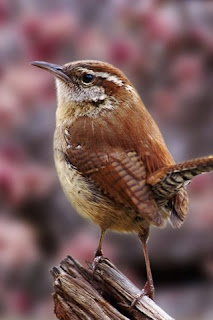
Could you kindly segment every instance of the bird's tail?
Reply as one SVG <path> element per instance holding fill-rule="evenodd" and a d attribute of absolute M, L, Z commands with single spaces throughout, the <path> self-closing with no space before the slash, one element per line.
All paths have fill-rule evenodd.
<path fill-rule="evenodd" d="M 197 175 L 207 172 L 213 171 L 213 155 L 208 156 L 187 161 L 166 167 L 160 169 L 155 172 L 147 179 L 147 183 L 151 185 L 153 190 L 157 197 L 170 199 L 173 195 L 177 193 L 180 189 L 190 182 L 191 179 Z"/>
<path fill-rule="evenodd" d="M 185 186 L 187 185 L 194 176 L 207 172 L 213 171 L 213 155 L 210 156 L 191 160 L 162 168 L 155 172 L 147 179 L 147 183 L 150 184 L 155 196 L 155 200 L 157 201 L 159 207 L 170 212 L 170 221 L 173 227 L 178 228 L 181 226 L 184 221 L 188 211 L 188 198 Z"/>

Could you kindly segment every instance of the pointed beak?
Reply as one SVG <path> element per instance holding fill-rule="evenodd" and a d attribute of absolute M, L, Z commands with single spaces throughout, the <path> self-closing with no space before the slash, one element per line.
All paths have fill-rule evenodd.
<path fill-rule="evenodd" d="M 43 69 L 44 69 L 48 71 L 54 75 L 56 77 L 64 81 L 71 81 L 70 77 L 66 74 L 65 73 L 62 66 L 57 65 L 42 61 L 34 61 L 29 63 L 32 65 Z"/>

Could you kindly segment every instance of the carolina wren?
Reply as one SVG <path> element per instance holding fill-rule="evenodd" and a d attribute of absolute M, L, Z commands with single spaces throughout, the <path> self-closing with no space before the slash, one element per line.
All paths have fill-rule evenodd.
<path fill-rule="evenodd" d="M 143 104 L 135 88 L 122 72 L 109 64 L 97 61 L 77 61 L 60 66 L 40 61 L 36 61 L 31 64 L 53 73 L 56 78 L 57 98 L 58 104 L 56 114 L 56 128 L 54 138 L 54 153 L 56 169 L 63 189 L 74 208 L 83 216 L 90 219 L 101 227 L 101 237 L 94 257 L 102 256 L 102 245 L 103 237 L 107 229 L 123 232 L 136 232 L 142 243 L 146 266 L 147 280 L 143 293 L 153 298 L 154 294 L 154 289 L 147 248 L 147 243 L 150 226 L 165 227 L 167 220 L 175 227 L 179 228 L 185 219 L 188 209 L 188 201 L 186 186 L 194 176 L 213 170 L 213 155 L 176 164 L 168 150 L 157 125 Z"/>

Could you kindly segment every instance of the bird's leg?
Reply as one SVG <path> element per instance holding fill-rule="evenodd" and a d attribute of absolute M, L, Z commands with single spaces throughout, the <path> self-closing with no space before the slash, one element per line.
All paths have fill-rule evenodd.
<path fill-rule="evenodd" d="M 141 292 L 135 297 L 131 304 L 131 308 L 133 308 L 136 303 L 140 300 L 140 298 L 146 295 L 153 300 L 154 300 L 154 287 L 152 275 L 149 258 L 147 246 L 148 237 L 149 235 L 149 229 L 145 230 L 145 232 L 141 233 L 138 234 L 138 235 L 142 245 L 145 261 L 147 277 L 147 280 L 145 285 Z"/>
<path fill-rule="evenodd" d="M 101 231 L 98 247 L 95 252 L 95 256 L 92 264 L 93 274 L 97 268 L 98 264 L 101 260 L 103 256 L 102 247 L 103 240 L 106 230 L 102 229 L 101 230 Z"/>
<path fill-rule="evenodd" d="M 152 275 L 149 258 L 147 244 L 148 236 L 149 234 L 149 230 L 147 230 L 145 234 L 139 234 L 139 238 L 142 243 L 143 250 L 145 261 L 147 277 L 147 280 L 143 290 L 142 291 L 142 295 L 148 295 L 153 301 L 154 299 L 154 287 Z"/>

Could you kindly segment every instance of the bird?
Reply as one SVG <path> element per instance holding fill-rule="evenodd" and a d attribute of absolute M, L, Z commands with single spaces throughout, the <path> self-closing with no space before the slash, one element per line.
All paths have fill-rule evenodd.
<path fill-rule="evenodd" d="M 193 177 L 213 170 L 213 155 L 203 157 L 179 163 L 175 162 L 166 145 L 158 126 L 144 105 L 136 89 L 122 71 L 106 62 L 91 60 L 81 60 L 64 64 L 62 66 L 42 61 L 32 61 L 32 65 L 43 69 L 53 74 L 56 80 L 57 103 L 56 116 L 56 127 L 54 135 L 54 156 L 56 169 L 63 190 L 72 205 L 82 216 L 91 220 L 100 227 L 100 237 L 94 260 L 98 262 L 103 255 L 102 248 L 103 239 L 107 230 L 136 233 L 141 241 L 145 262 L 147 279 L 141 295 L 146 295 L 153 299 L 155 291 L 148 252 L 147 243 L 151 226 L 164 228 L 168 221 L 175 228 L 180 228 L 186 217 L 188 210 L 188 197 L 186 187 Z"/>

